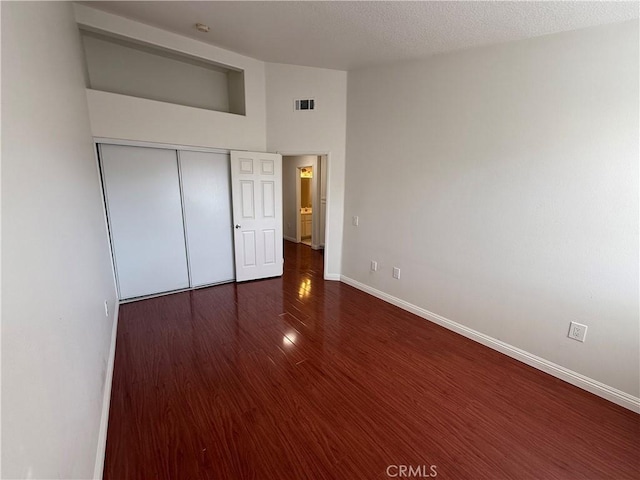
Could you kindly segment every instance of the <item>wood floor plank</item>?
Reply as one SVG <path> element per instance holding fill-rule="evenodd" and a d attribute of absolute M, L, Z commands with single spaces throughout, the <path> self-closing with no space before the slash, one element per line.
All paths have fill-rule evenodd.
<path fill-rule="evenodd" d="M 388 465 L 420 466 L 428 475 L 433 464 L 439 479 L 640 479 L 640 416 L 344 284 L 324 281 L 322 253 L 285 241 L 285 272 L 281 278 L 207 288 L 121 305 L 120 312 L 104 474 L 104 479 L 388 479 Z"/>

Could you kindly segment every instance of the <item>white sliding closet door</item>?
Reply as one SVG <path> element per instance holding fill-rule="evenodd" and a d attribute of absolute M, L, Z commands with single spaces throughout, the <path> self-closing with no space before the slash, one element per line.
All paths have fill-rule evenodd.
<path fill-rule="evenodd" d="M 171 150 L 101 144 L 100 151 L 104 186 L 120 299 L 126 299 L 189 287 L 183 220 L 176 150 Z"/>
<path fill-rule="evenodd" d="M 178 151 L 182 185 L 185 225 L 191 280 L 191 286 L 195 287 L 227 281 L 233 281 L 235 277 L 234 261 L 229 154 L 187 151 Z"/>

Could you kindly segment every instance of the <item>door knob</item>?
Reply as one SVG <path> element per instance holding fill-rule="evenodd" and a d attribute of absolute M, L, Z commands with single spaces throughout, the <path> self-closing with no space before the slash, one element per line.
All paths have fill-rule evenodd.
<path fill-rule="evenodd" d="M 236 229 L 240 229 L 242 227 L 240 225 L 236 224 L 235 227 Z"/>

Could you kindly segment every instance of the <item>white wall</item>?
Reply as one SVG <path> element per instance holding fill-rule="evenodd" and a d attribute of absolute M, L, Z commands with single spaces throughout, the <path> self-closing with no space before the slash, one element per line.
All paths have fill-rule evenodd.
<path fill-rule="evenodd" d="M 93 136 L 132 140 L 222 148 L 264 151 L 266 147 L 265 64 L 260 61 L 173 33 L 82 5 L 74 4 L 77 22 L 87 28 L 124 37 L 244 70 L 246 115 L 238 115 L 196 108 L 88 89 L 87 94 Z"/>
<path fill-rule="evenodd" d="M 347 73 L 341 71 L 268 63 L 266 67 L 267 107 L 267 150 L 291 154 L 317 154 L 328 153 L 328 204 L 326 222 L 325 274 L 329 278 L 339 279 L 342 254 L 345 155 L 346 141 L 346 103 Z M 297 98 L 315 98 L 316 110 L 294 112 L 293 101 Z"/>
<path fill-rule="evenodd" d="M 2 478 L 89 478 L 93 476 L 102 410 L 103 393 L 116 299 L 96 163 L 92 145 L 81 62 L 81 47 L 70 3 L 46 2 L 2 2 L 2 364 Z M 106 318 L 103 303 L 106 299 L 111 313 Z"/>
<path fill-rule="evenodd" d="M 193 107 L 209 109 L 229 113 L 229 92 L 226 72 L 162 55 L 158 52 L 154 53 L 86 34 L 82 37 L 91 89 L 134 96 Z"/>
<path fill-rule="evenodd" d="M 348 106 L 348 138 L 343 275 L 636 397 L 640 394 L 638 242 L 639 49 L 637 20 L 461 52 L 349 73 Z M 585 344 L 566 338 L 570 320 L 589 326 Z M 402 267 L 401 280 L 392 279 L 392 266 Z M 369 273 L 370 260 L 378 260 L 381 269 Z M 360 216 L 360 227 L 351 226 L 352 215 Z"/>

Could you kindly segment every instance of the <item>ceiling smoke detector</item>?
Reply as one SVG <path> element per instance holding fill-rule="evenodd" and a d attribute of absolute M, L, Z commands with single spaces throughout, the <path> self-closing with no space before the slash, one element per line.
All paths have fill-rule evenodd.
<path fill-rule="evenodd" d="M 195 28 L 199 31 L 204 33 L 208 33 L 210 31 L 210 27 L 207 25 L 199 23 L 195 23 Z"/>

